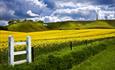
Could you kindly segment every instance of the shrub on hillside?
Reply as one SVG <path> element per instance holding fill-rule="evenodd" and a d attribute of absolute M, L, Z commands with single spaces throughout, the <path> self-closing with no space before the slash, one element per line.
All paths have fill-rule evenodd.
<path fill-rule="evenodd" d="M 0 30 L 8 30 L 7 26 L 0 26 Z"/>

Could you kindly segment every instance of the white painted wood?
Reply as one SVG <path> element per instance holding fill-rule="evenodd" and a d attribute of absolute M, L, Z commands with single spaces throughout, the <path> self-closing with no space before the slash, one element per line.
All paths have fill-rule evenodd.
<path fill-rule="evenodd" d="M 25 60 L 15 61 L 14 64 L 21 64 L 27 62 L 26 58 Z"/>
<path fill-rule="evenodd" d="M 19 52 L 14 52 L 14 55 L 17 55 L 26 54 L 26 51 L 17 51 Z"/>
<path fill-rule="evenodd" d="M 12 65 L 14 65 L 14 40 L 12 36 L 9 36 L 9 41 L 8 39 L 9 43 L 9 63 Z"/>
<path fill-rule="evenodd" d="M 27 38 L 26 42 L 14 42 L 14 40 L 12 36 L 9 36 L 9 42 L 8 40 L 9 44 L 9 63 L 10 65 L 21 64 L 26 62 L 31 63 L 32 62 L 31 53 L 31 37 L 29 36 L 27 36 Z M 26 51 L 20 51 L 14 52 L 14 45 L 27 45 L 27 47 Z M 21 55 L 22 54 L 26 54 L 27 56 L 25 60 L 15 61 L 14 63 L 14 56 L 17 55 Z"/>
<path fill-rule="evenodd" d="M 13 44 L 18 45 L 26 45 L 26 42 L 16 42 Z"/>
<path fill-rule="evenodd" d="M 31 37 L 29 36 L 27 36 L 27 42 L 26 40 L 27 46 L 27 62 L 30 63 L 32 62 L 31 53 Z"/>

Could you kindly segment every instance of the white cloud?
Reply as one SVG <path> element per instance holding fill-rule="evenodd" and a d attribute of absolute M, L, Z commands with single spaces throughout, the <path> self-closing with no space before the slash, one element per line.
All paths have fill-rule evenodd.
<path fill-rule="evenodd" d="M 75 20 L 70 17 L 64 16 L 66 17 L 61 18 L 61 21 L 68 21 Z"/>
<path fill-rule="evenodd" d="M 64 14 L 77 14 L 81 13 L 83 15 L 87 15 L 91 13 L 89 12 L 94 10 L 81 9 L 74 8 L 76 9 L 58 9 L 51 14 L 51 16 L 54 16 L 56 14 L 60 15 L 61 13 L 61 15 Z"/>
<path fill-rule="evenodd" d="M 4 26 L 8 25 L 8 21 L 0 20 L 0 26 Z"/>
<path fill-rule="evenodd" d="M 115 11 L 109 11 L 102 10 L 98 12 L 100 13 L 99 14 L 98 18 L 101 19 L 115 19 Z"/>
<path fill-rule="evenodd" d="M 34 13 L 30 10 L 28 10 L 27 13 L 29 16 L 36 16 L 36 17 L 40 15 Z"/>
<path fill-rule="evenodd" d="M 42 20 L 46 22 L 55 22 L 59 21 L 74 20 L 84 20 L 93 19 L 91 20 L 95 19 L 95 17 L 96 13 L 94 12 L 97 12 L 101 10 L 108 10 L 110 9 L 108 5 L 103 5 L 99 4 L 101 5 L 94 4 L 98 2 L 97 0 L 91 0 L 93 1 L 89 0 L 22 0 L 24 1 L 20 0 L 14 0 L 9 2 L 8 0 L 0 0 L 0 17 L 2 17 L 4 19 L 8 20 L 14 18 L 18 18 L 22 19 L 24 18 L 28 18 L 28 14 L 30 18 L 31 16 L 31 19 L 36 20 Z M 112 15 L 108 15 L 108 19 L 109 18 L 115 17 L 115 15 L 111 14 Z M 102 14 L 104 13 L 100 14 L 100 18 L 104 18 L 104 14 Z M 92 13 L 93 11 L 93 15 Z"/>
<path fill-rule="evenodd" d="M 72 1 L 62 2 L 64 1 L 60 1 L 56 2 L 56 7 L 58 8 L 62 8 L 66 7 L 75 8 L 84 7 L 92 4 L 89 3 L 91 2 L 87 2 L 83 4 L 83 3 L 76 2 Z"/>
<path fill-rule="evenodd" d="M 15 15 L 15 11 L 11 9 L 8 8 L 4 3 L 0 3 L 0 16 L 5 16 L 3 15 L 10 16 L 15 16 L 14 13 Z"/>
<path fill-rule="evenodd" d="M 76 9 L 56 9 L 58 10 L 54 11 L 54 15 L 56 13 L 64 13 L 68 14 L 72 13 L 76 13 L 80 10 Z"/>
<path fill-rule="evenodd" d="M 81 20 L 84 21 L 86 19 L 84 18 L 80 18 L 77 20 Z"/>
<path fill-rule="evenodd" d="M 108 19 L 115 19 L 115 14 L 110 14 L 108 17 Z"/>
<path fill-rule="evenodd" d="M 73 18 L 67 16 L 63 17 L 59 18 L 61 17 L 55 16 L 45 16 L 43 17 L 39 17 L 31 18 L 27 18 L 27 20 L 31 20 L 36 21 L 40 20 L 46 22 L 44 23 L 52 22 L 56 22 L 67 21 L 71 21 L 75 19 L 71 19 Z"/>
<path fill-rule="evenodd" d="M 61 8 L 68 7 L 76 7 L 76 4 L 72 2 L 62 2 L 64 3 L 57 2 L 56 4 L 57 8 Z"/>
<path fill-rule="evenodd" d="M 7 10 L 7 6 L 5 4 L 1 3 L 0 4 L 0 16 L 4 14 L 4 12 L 5 14 Z"/>
<path fill-rule="evenodd" d="M 54 16 L 44 16 L 46 17 L 42 17 L 42 20 L 46 22 L 59 22 L 60 20 L 58 17 Z"/>
<path fill-rule="evenodd" d="M 15 15 L 15 11 L 14 10 L 10 10 L 7 12 L 13 16 L 15 16 L 14 13 Z"/>
<path fill-rule="evenodd" d="M 42 2 L 44 1 L 34 0 L 25 0 L 32 4 L 40 7 L 41 8 L 48 6 Z"/>
<path fill-rule="evenodd" d="M 41 20 L 47 23 L 48 22 L 57 22 L 66 21 L 75 20 L 73 19 L 72 18 L 67 16 L 63 17 L 53 16 L 45 16 L 43 17 L 38 17 L 32 18 L 28 18 L 28 20 L 32 20 L 36 21 L 37 20 Z"/>
<path fill-rule="evenodd" d="M 103 9 L 101 8 L 105 6 L 101 6 L 97 5 L 99 6 L 93 5 L 89 3 L 88 2 L 84 4 L 82 3 L 78 3 L 70 1 L 66 2 L 58 1 L 56 1 L 56 9 L 53 11 L 54 12 L 48 15 L 44 15 L 41 17 L 39 17 L 32 20 L 41 20 L 47 22 L 56 22 L 65 21 L 69 21 L 74 20 L 72 21 L 77 20 L 95 20 L 96 17 L 95 16 L 95 14 L 93 14 L 94 16 L 92 16 L 91 12 L 95 12 L 94 13 L 99 11 Z M 103 15 L 104 17 L 103 13 L 100 17 L 100 20 L 102 18 L 103 19 L 104 18 Z M 79 15 L 80 16 L 79 17 L 73 16 L 71 16 L 72 15 L 74 15 L 75 14 Z M 113 17 L 113 15 L 111 15 L 107 18 L 109 18 Z M 48 12 L 48 10 L 45 10 L 45 12 Z M 82 15 L 83 16 L 85 17 L 81 17 L 80 15 Z M 29 11 L 29 13 L 33 13 L 32 12 Z M 66 15 L 70 15 L 69 17 Z M 36 15 L 35 14 L 35 13 L 32 14 Z M 107 6 L 106 7 L 107 9 Z M 87 17 L 88 16 L 90 17 Z"/>

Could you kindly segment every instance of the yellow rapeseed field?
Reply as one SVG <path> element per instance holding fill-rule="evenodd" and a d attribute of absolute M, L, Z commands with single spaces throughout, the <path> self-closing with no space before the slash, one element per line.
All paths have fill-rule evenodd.
<path fill-rule="evenodd" d="M 15 41 L 22 41 L 26 40 L 26 36 L 31 36 L 32 38 L 32 46 L 45 44 L 54 43 L 59 43 L 71 41 L 78 40 L 76 41 L 87 40 L 102 38 L 111 37 L 115 37 L 115 29 L 85 29 L 83 30 L 53 30 L 49 31 L 33 32 L 28 33 L 18 32 L 4 31 L 0 31 L 0 49 L 5 48 L 9 47 L 8 46 L 8 36 L 11 35 L 14 37 Z"/>

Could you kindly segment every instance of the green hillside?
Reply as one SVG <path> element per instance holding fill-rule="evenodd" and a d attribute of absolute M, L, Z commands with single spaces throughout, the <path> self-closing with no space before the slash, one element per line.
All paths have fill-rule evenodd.
<path fill-rule="evenodd" d="M 104 29 L 102 28 L 106 29 L 110 28 L 108 29 L 113 28 L 115 28 L 115 20 L 99 20 L 97 21 L 72 21 L 60 22 L 52 23 L 48 23 L 48 27 L 51 29 L 94 29 L 92 28 L 97 29 Z"/>
<path fill-rule="evenodd" d="M 11 20 L 10 22 L 9 20 L 9 25 L 5 27 L 2 27 L 1 25 L 0 30 L 18 31 L 19 32 L 32 32 L 37 31 L 52 30 L 68 30 L 83 29 L 114 29 L 115 27 L 115 20 L 104 20 L 90 21 L 69 21 L 61 22 L 49 23 L 45 23 L 41 21 L 37 21 L 25 20 L 21 21 L 23 20 Z"/>
<path fill-rule="evenodd" d="M 11 24 L 8 26 L 8 30 L 11 31 L 25 32 L 31 32 L 38 31 L 42 31 L 47 30 L 46 27 L 45 28 L 42 22 L 38 22 L 28 21 L 24 21 L 22 22 L 17 22 L 13 24 Z"/>

